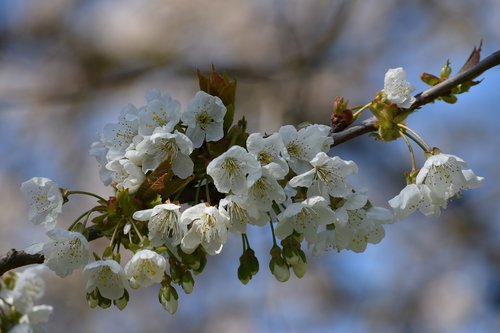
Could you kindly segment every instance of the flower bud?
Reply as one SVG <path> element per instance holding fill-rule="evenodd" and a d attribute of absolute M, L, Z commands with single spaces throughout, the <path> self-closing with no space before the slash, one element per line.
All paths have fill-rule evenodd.
<path fill-rule="evenodd" d="M 185 271 L 182 276 L 182 280 L 181 285 L 183 289 L 186 294 L 190 294 L 192 292 L 194 285 L 194 280 L 190 272 L 189 271 Z"/>
<path fill-rule="evenodd" d="M 301 259 L 300 259 L 298 263 L 293 266 L 292 267 L 295 274 L 298 278 L 302 278 L 305 274 L 307 270 L 307 263 Z"/>
<path fill-rule="evenodd" d="M 449 60 L 447 60 L 445 64 L 441 69 L 440 72 L 440 76 L 442 79 L 446 79 L 450 76 L 452 69 L 451 69 Z"/>
<path fill-rule="evenodd" d="M 283 258 L 279 257 L 280 258 L 272 258 L 269 264 L 269 267 L 272 273 L 276 279 L 280 282 L 287 282 L 290 277 L 290 273 L 289 268 L 285 261 L 284 262 Z"/>
<path fill-rule="evenodd" d="M 160 288 L 159 295 L 159 300 L 162 305 L 166 311 L 167 311 L 171 314 L 173 314 L 177 311 L 178 305 L 178 295 L 175 289 L 171 286 L 163 286 Z"/>
<path fill-rule="evenodd" d="M 244 262 L 239 264 L 241 265 L 239 266 L 237 271 L 238 279 L 245 285 L 251 280 L 252 276 Z"/>

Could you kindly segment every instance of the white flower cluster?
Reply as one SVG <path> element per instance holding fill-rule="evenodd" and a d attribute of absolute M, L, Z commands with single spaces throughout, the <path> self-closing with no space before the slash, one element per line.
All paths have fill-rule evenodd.
<path fill-rule="evenodd" d="M 133 217 L 137 220 L 148 221 L 149 238 L 156 246 L 167 245 L 180 245 L 184 253 L 190 254 L 200 245 L 210 255 L 219 253 L 227 239 L 227 231 L 245 234 L 247 224 L 263 225 L 269 222 L 277 223 L 276 234 L 282 240 L 295 232 L 305 236 L 306 241 L 313 247 L 315 255 L 330 248 L 354 250 L 361 253 L 366 247 L 366 243 L 378 243 L 384 235 L 382 224 L 394 221 L 391 212 L 382 208 L 371 207 L 366 195 L 357 193 L 346 181 L 346 177 L 357 172 L 357 167 L 354 162 L 330 157 L 325 153 L 334 141 L 328 136 L 329 127 L 322 125 L 310 125 L 297 131 L 293 126 L 283 126 L 278 132 L 266 137 L 258 133 L 249 134 L 246 144 L 247 149 L 239 146 L 233 146 L 208 164 L 207 173 L 212 179 L 217 190 L 225 195 L 218 205 L 212 206 L 205 202 L 186 209 L 181 213 L 180 206 L 170 203 L 157 205 L 153 208 L 136 212 Z M 285 178 L 291 171 L 297 175 L 287 183 Z M 304 188 L 305 198 L 300 197 L 295 189 Z"/>
<path fill-rule="evenodd" d="M 47 322 L 53 309 L 51 305 L 35 305 L 35 302 L 39 300 L 43 295 L 45 291 L 45 284 L 40 274 L 44 266 L 38 266 L 33 268 L 29 268 L 20 273 L 10 273 L 0 279 L 0 331 L 8 333 L 27 333 L 31 332 L 36 333 L 44 332 L 42 325 Z"/>
<path fill-rule="evenodd" d="M 442 153 L 437 153 L 428 158 L 421 169 L 417 174 L 415 184 L 409 184 L 395 197 L 389 201 L 390 206 L 392 207 L 397 218 L 404 219 L 418 209 L 426 216 L 434 215 L 439 216 L 442 209 L 446 208 L 449 200 L 459 194 L 463 190 L 471 189 L 479 187 L 482 183 L 484 177 L 478 177 L 467 165 L 463 160 L 456 156 Z"/>
<path fill-rule="evenodd" d="M 217 97 L 199 91 L 189 103 L 185 112 L 181 114 L 180 103 L 168 96 L 162 95 L 158 90 L 151 90 L 146 93 L 146 105 L 138 108 L 130 104 L 122 111 L 117 123 L 107 124 L 101 134 L 98 141 L 93 143 L 89 154 L 94 156 L 100 165 L 100 173 L 101 179 L 105 185 L 114 184 L 119 189 L 127 188 L 130 193 L 134 193 L 144 181 L 146 173 L 155 169 L 163 162 L 167 160 L 171 163 L 173 174 L 182 179 L 189 177 L 193 172 L 193 163 L 189 156 L 193 152 L 193 148 L 199 148 L 205 139 L 207 142 L 220 140 L 223 136 L 223 121 L 226 109 L 221 100 Z M 185 128 L 185 134 L 175 129 Z"/>
<path fill-rule="evenodd" d="M 117 123 L 106 125 L 97 142 L 93 143 L 90 152 L 99 162 L 101 180 L 107 185 L 112 184 L 118 193 L 108 201 L 98 196 L 100 205 L 88 211 L 81 229 L 76 220 L 71 231 L 56 228 L 57 218 L 70 191 L 62 190 L 48 178 L 34 178 L 22 184 L 22 190 L 30 202 L 29 218 L 32 223 L 44 226 L 51 240 L 31 248 L 31 253 L 43 254 L 47 266 L 62 278 L 81 268 L 87 277 L 87 299 L 91 306 L 109 307 L 112 302 L 122 309 L 128 300 L 127 288 L 139 288 L 161 283 L 159 298 L 165 309 L 172 313 L 176 311 L 178 295 L 170 282 L 179 283 L 186 293 L 190 293 L 194 283 L 190 270 L 199 274 L 206 262 L 206 254 L 213 255 L 220 253 L 230 232 L 243 234 L 243 251 L 237 276 L 245 284 L 258 270 L 258 262 L 246 236 L 247 224 L 261 226 L 270 224 L 274 239 L 269 267 L 279 282 L 288 280 L 291 267 L 299 278 L 306 272 L 306 257 L 300 247 L 303 239 L 316 255 L 331 249 L 363 252 L 369 243 L 376 244 L 385 236 L 384 225 L 402 219 L 417 210 L 427 215 L 438 215 L 451 199 L 463 190 L 478 187 L 482 182 L 459 157 L 433 152 L 417 175 L 415 183 L 404 188 L 399 195 L 389 201 L 392 210 L 373 206 L 365 192 L 350 185 L 347 178 L 359 171 L 356 163 L 327 155 L 333 142 L 329 126 L 314 124 L 298 129 L 287 124 L 271 135 L 238 133 L 223 127 L 227 110 L 220 98 L 199 90 L 182 113 L 180 103 L 156 90 L 146 93 L 146 105 L 138 108 L 129 104 L 122 112 Z M 390 101 L 403 108 L 409 107 L 414 101 L 410 94 L 413 88 L 407 83 L 404 71 L 400 68 L 387 71 L 383 92 Z M 151 199 L 138 190 L 144 182 L 149 186 L 150 176 L 158 168 L 170 177 L 161 185 L 175 187 L 180 184 L 197 194 L 182 204 L 177 201 L 183 191 L 165 195 L 156 191 Z M 102 214 L 93 220 L 105 237 L 111 239 L 108 253 L 92 262 L 89 244 L 83 234 L 75 231 L 85 229 L 90 213 Z M 120 244 L 135 253 L 123 268 L 120 263 Z M 198 196 L 203 187 L 205 194 L 203 203 Z M 282 249 L 276 242 L 276 235 L 281 241 Z M 218 194 L 212 202 L 210 193 Z M 204 142 L 218 142 L 212 146 Z"/>

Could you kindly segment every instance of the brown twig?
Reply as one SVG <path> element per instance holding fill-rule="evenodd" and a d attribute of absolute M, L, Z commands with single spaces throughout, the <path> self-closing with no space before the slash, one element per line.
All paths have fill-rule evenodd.
<path fill-rule="evenodd" d="M 7 254 L 0 259 L 0 276 L 6 272 L 16 268 L 33 264 L 40 264 L 44 262 L 44 256 L 40 254 L 29 254 L 23 251 L 19 251 L 15 249 L 11 249 Z"/>
<path fill-rule="evenodd" d="M 481 61 L 467 69 L 448 79 L 420 93 L 415 96 L 416 100 L 409 109 L 414 110 L 437 99 L 438 97 L 447 95 L 455 87 L 459 84 L 472 80 L 487 70 L 499 65 L 500 65 L 500 50 L 493 53 Z M 361 123 L 347 128 L 341 132 L 331 134 L 334 139 L 333 147 L 357 137 L 367 133 L 373 132 L 377 130 L 377 120 L 374 116 Z"/>
<path fill-rule="evenodd" d="M 33 264 L 42 264 L 46 258 L 41 254 L 29 254 L 21 250 L 11 249 L 8 253 L 0 258 L 0 276 L 9 271 L 20 267 L 27 266 Z M 88 228 L 89 235 L 88 240 L 91 241 L 101 237 L 101 232 L 93 227 Z"/>

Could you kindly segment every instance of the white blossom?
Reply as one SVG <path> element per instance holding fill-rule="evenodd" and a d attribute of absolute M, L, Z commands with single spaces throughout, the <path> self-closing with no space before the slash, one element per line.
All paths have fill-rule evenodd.
<path fill-rule="evenodd" d="M 346 181 L 346 177 L 357 172 L 357 165 L 352 161 L 345 161 L 338 157 L 329 157 L 325 152 L 319 152 L 310 162 L 313 168 L 306 172 L 298 175 L 291 179 L 289 183 L 292 187 L 304 187 L 308 188 L 307 194 L 309 197 L 318 195 L 323 197 L 328 200 L 332 197 L 344 197 L 352 193 L 352 187 Z"/>
<path fill-rule="evenodd" d="M 335 248 L 339 251 L 343 249 L 349 249 L 355 252 L 364 252 L 368 243 L 377 244 L 384 238 L 385 231 L 382 225 L 394 222 L 394 217 L 390 211 L 384 208 L 378 207 L 371 207 L 368 209 L 357 209 L 348 211 L 349 217 L 347 223 L 335 223 L 329 226 L 318 234 L 317 239 L 313 246 L 313 254 L 317 255 L 325 251 L 330 250 Z"/>
<path fill-rule="evenodd" d="M 416 180 L 416 184 L 410 184 L 403 188 L 400 193 L 389 201 L 390 206 L 392 207 L 395 215 L 398 219 L 404 219 L 418 209 L 426 216 L 431 215 L 438 216 L 442 208 L 446 208 L 448 200 L 466 189 L 472 189 L 480 186 L 484 178 L 476 176 L 472 170 L 467 168 L 466 162 L 456 156 L 439 153 L 429 157 L 422 168 L 417 175 Z"/>
<path fill-rule="evenodd" d="M 360 209 L 364 207 L 368 201 L 368 197 L 364 191 L 358 191 L 354 192 L 343 198 L 342 205 L 334 210 L 336 218 L 335 224 L 345 225 L 348 221 L 349 217 L 348 212 L 350 210 L 356 210 Z"/>
<path fill-rule="evenodd" d="M 115 159 L 119 159 L 123 157 L 127 149 L 133 141 L 134 137 L 138 134 L 138 128 L 139 124 L 138 111 L 134 105 L 128 104 L 122 111 L 119 118 L 118 123 L 105 124 L 102 135 L 102 140 L 108 149 L 107 156 L 108 161 L 111 161 Z"/>
<path fill-rule="evenodd" d="M 221 213 L 216 207 L 208 206 L 203 203 L 201 203 L 185 210 L 181 216 L 181 223 L 186 226 L 190 225 L 191 227 L 181 241 L 181 247 L 184 252 L 189 254 L 195 251 L 200 244 L 208 254 L 212 255 L 220 253 L 224 244 L 227 239 L 227 229 L 229 224 L 229 220 L 226 214 Z"/>
<path fill-rule="evenodd" d="M 211 161 L 207 167 L 207 174 L 211 176 L 218 191 L 224 193 L 242 194 L 249 188 L 258 177 L 261 172 L 260 164 L 256 159 L 243 148 L 239 146 L 232 146 L 228 151 Z"/>
<path fill-rule="evenodd" d="M 275 163 L 265 165 L 261 168 L 260 177 L 258 176 L 259 172 L 248 177 L 249 182 L 252 183 L 248 190 L 247 196 L 249 201 L 249 205 L 256 207 L 262 212 L 266 212 L 272 209 L 273 202 L 280 204 L 286 200 L 286 195 L 282 186 L 278 183 L 276 179 L 283 179 L 282 169 L 279 165 Z"/>
<path fill-rule="evenodd" d="M 36 225 L 41 224 L 47 230 L 53 229 L 57 222 L 57 216 L 62 212 L 63 198 L 58 185 L 50 179 L 41 177 L 35 177 L 22 183 L 21 190 L 26 198 L 29 202 L 29 218 L 30 222 Z"/>
<path fill-rule="evenodd" d="M 432 215 L 439 216 L 442 208 L 447 208 L 447 200 L 442 197 L 437 196 L 427 185 L 419 184 L 410 184 L 401 190 L 400 194 L 389 200 L 389 204 L 393 210 L 395 216 L 399 219 L 403 219 L 407 217 L 418 209 L 422 213 L 427 216 Z"/>
<path fill-rule="evenodd" d="M 140 167 L 136 165 L 128 159 L 123 158 L 111 161 L 106 166 L 107 169 L 114 172 L 113 175 L 113 180 L 116 185 L 117 189 L 128 189 L 129 193 L 133 193 L 138 190 L 140 186 L 146 178 Z"/>
<path fill-rule="evenodd" d="M 190 176 L 193 172 L 193 163 L 189 156 L 193 150 L 193 145 L 190 139 L 185 135 L 177 131 L 170 133 L 161 127 L 156 129 L 151 136 L 145 139 L 137 145 L 136 149 L 142 158 L 142 168 L 143 172 L 155 170 L 163 161 L 170 160 L 173 173 L 180 178 L 184 179 Z"/>
<path fill-rule="evenodd" d="M 219 97 L 212 96 L 202 91 L 198 91 L 193 99 L 188 104 L 187 109 L 181 116 L 182 122 L 187 125 L 186 135 L 192 140 L 194 148 L 200 148 L 206 138 L 207 142 L 220 140 L 223 136 L 223 121 L 227 110 L 222 101 Z"/>
<path fill-rule="evenodd" d="M 276 235 L 278 238 L 283 239 L 292 234 L 294 230 L 300 234 L 303 234 L 307 242 L 314 243 L 316 239 L 318 226 L 329 224 L 335 220 L 335 214 L 330 208 L 327 201 L 323 197 L 318 196 L 307 199 L 301 202 L 294 203 L 286 207 L 285 211 L 281 212 L 277 217 L 279 221 L 275 229 Z"/>
<path fill-rule="evenodd" d="M 148 228 L 149 232 L 148 237 L 154 246 L 160 246 L 166 244 L 171 240 L 172 244 L 176 245 L 180 244 L 182 238 L 187 230 L 185 225 L 180 224 L 180 220 L 181 216 L 180 211 L 181 206 L 170 203 L 156 205 L 156 206 L 151 209 L 138 211 L 133 214 L 133 218 L 140 221 L 148 221 Z"/>
<path fill-rule="evenodd" d="M 12 300 L 11 304 L 15 307 L 17 311 L 23 314 L 27 314 L 34 307 L 34 303 L 42 297 L 45 291 L 45 283 L 43 279 L 40 275 L 44 266 L 37 266 L 35 267 L 29 268 L 18 274 L 15 286 L 9 298 Z"/>
<path fill-rule="evenodd" d="M 361 209 L 348 211 L 349 217 L 347 224 L 344 225 L 340 224 L 335 224 L 335 236 L 336 234 L 335 245 L 337 250 L 348 249 L 358 253 L 364 251 L 368 243 L 375 244 L 379 243 L 385 235 L 385 231 L 382 224 L 393 223 L 394 221 L 394 217 L 390 211 L 384 208 L 378 207 L 372 207 L 367 210 Z"/>
<path fill-rule="evenodd" d="M 246 233 L 246 226 L 248 223 L 261 226 L 270 221 L 268 215 L 260 211 L 256 205 L 249 203 L 248 197 L 245 197 L 233 195 L 229 195 L 219 201 L 219 206 L 223 208 L 222 212 L 226 215 L 229 220 L 229 229 L 231 232 L 242 233 Z"/>
<path fill-rule="evenodd" d="M 122 297 L 128 283 L 123 269 L 119 263 L 113 260 L 100 260 L 93 262 L 86 265 L 83 270 L 87 278 L 86 291 L 88 293 L 92 292 L 96 287 L 102 296 L 111 300 L 116 300 Z"/>
<path fill-rule="evenodd" d="M 87 240 L 81 233 L 68 231 L 63 229 L 55 228 L 46 233 L 53 240 L 44 244 L 41 252 L 44 256 L 46 265 L 58 275 L 58 276 L 63 277 L 70 275 L 74 270 L 84 266 L 89 262 L 90 254 L 90 248 Z"/>
<path fill-rule="evenodd" d="M 460 158 L 453 155 L 439 153 L 429 157 L 426 161 L 416 177 L 416 184 L 423 184 L 428 186 L 434 196 L 447 200 L 454 196 L 463 190 L 476 188 L 481 185 L 483 178 L 476 176 L 472 170 L 467 168 L 467 164 Z"/>
<path fill-rule="evenodd" d="M 146 287 L 151 285 L 154 283 L 159 283 L 162 281 L 167 264 L 165 258 L 159 254 L 153 251 L 145 249 L 137 252 L 125 266 L 124 270 L 127 277 L 132 288 Z"/>
<path fill-rule="evenodd" d="M 105 145 L 101 138 L 100 140 L 92 143 L 90 148 L 89 155 L 95 158 L 99 165 L 99 172 L 100 178 L 104 185 L 108 185 L 112 183 L 113 177 L 113 171 L 106 169 L 106 164 L 109 162 L 107 158 L 108 149 Z"/>
<path fill-rule="evenodd" d="M 169 96 L 165 95 L 162 96 L 158 90 L 154 89 L 147 91 L 146 100 L 147 104 L 139 109 L 138 115 L 139 121 L 138 131 L 139 135 L 146 136 L 151 135 L 156 128 L 161 127 L 167 132 L 172 132 L 174 128 L 180 120 L 181 113 L 180 108 L 180 103 Z"/>
<path fill-rule="evenodd" d="M 298 132 L 293 126 L 289 125 L 282 126 L 279 131 L 288 154 L 288 163 L 291 169 L 297 174 L 303 173 L 311 169 L 310 161 L 320 152 L 328 152 L 330 147 L 333 142 L 333 138 L 329 136 L 330 128 L 329 126 L 315 124 L 317 125 L 310 125 L 301 129 Z"/>
<path fill-rule="evenodd" d="M 384 80 L 384 87 L 383 91 L 388 99 L 399 107 L 404 108 L 408 108 L 414 103 L 415 99 L 411 94 L 415 89 L 414 87 L 409 84 L 406 80 L 406 73 L 402 67 L 390 69 L 386 72 Z"/>
<path fill-rule="evenodd" d="M 251 133 L 247 139 L 246 144 L 248 152 L 254 156 L 260 163 L 263 166 L 273 163 L 278 164 L 283 170 L 284 175 L 288 174 L 289 168 L 286 161 L 289 157 L 280 134 L 278 133 L 274 133 L 264 139 L 261 133 Z"/>

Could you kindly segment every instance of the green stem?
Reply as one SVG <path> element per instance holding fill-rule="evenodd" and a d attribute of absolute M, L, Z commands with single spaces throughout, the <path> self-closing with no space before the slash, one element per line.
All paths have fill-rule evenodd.
<path fill-rule="evenodd" d="M 410 133 L 403 131 L 405 135 L 413 141 L 426 153 L 430 152 L 430 150 L 421 142 Z"/>
<path fill-rule="evenodd" d="M 118 222 L 117 224 L 112 235 L 109 246 L 113 246 L 113 243 L 117 233 L 118 228 L 120 224 Z"/>
<path fill-rule="evenodd" d="M 425 147 L 424 151 L 429 152 L 431 151 L 431 148 L 421 136 L 415 131 L 409 127 L 403 124 L 399 123 L 397 126 L 413 134 L 417 138 L 418 138 Z"/>
<path fill-rule="evenodd" d="M 269 222 L 272 233 L 273 241 L 273 245 L 276 246 L 277 246 L 277 244 L 274 228 L 272 221 Z"/>
<path fill-rule="evenodd" d="M 251 248 L 247 234 L 245 234 L 247 233 L 243 234 L 245 242 L 246 240 L 247 249 L 251 249 Z"/>
<path fill-rule="evenodd" d="M 96 194 L 90 192 L 82 191 L 67 191 L 66 194 L 69 198 L 70 195 L 77 194 L 85 195 L 93 197 L 98 199 L 99 200 L 103 200 L 101 201 L 107 202 L 107 200 L 100 196 Z"/>
<path fill-rule="evenodd" d="M 412 172 L 416 170 L 416 163 L 413 149 L 411 145 L 411 144 L 406 136 L 403 131 L 400 131 L 401 136 L 404 140 L 406 143 L 410 153 L 412 166 Z"/>
<path fill-rule="evenodd" d="M 142 235 L 135 224 L 131 218 L 129 221 L 132 225 L 135 231 L 139 238 L 141 243 L 143 242 L 143 237 Z"/>
<path fill-rule="evenodd" d="M 82 214 L 68 227 L 68 231 L 72 231 L 72 230 L 77 223 L 86 216 L 90 215 L 93 211 L 95 207 L 91 209 L 87 211 L 86 211 Z"/>
<path fill-rule="evenodd" d="M 209 182 L 207 178 L 205 178 L 206 183 L 205 186 L 206 195 L 206 199 L 209 204 L 211 204 L 209 189 Z"/>
<path fill-rule="evenodd" d="M 353 114 L 353 121 L 354 121 L 368 108 L 371 104 L 371 102 L 363 106 Z"/>
<path fill-rule="evenodd" d="M 195 198 L 195 204 L 198 204 L 199 200 L 199 195 L 200 193 L 202 180 L 200 180 L 196 189 Z"/>
<path fill-rule="evenodd" d="M 242 236 L 242 241 L 243 253 L 247 252 L 246 251 L 246 247 L 245 236 L 244 236 L 245 234 L 240 235 Z"/>

